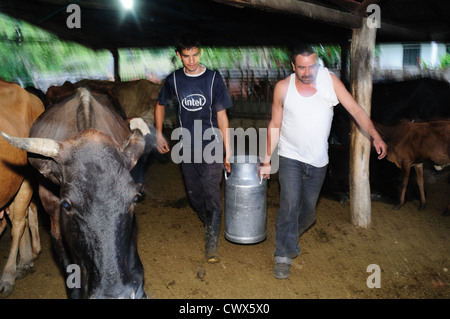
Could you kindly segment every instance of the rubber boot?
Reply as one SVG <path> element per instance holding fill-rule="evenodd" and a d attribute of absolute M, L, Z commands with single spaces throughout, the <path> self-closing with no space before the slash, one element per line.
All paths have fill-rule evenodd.
<path fill-rule="evenodd" d="M 206 258 L 209 263 L 215 263 L 219 262 L 217 251 L 219 232 L 220 234 L 221 213 L 220 211 L 208 212 L 208 217 L 205 224 L 205 252 Z"/>

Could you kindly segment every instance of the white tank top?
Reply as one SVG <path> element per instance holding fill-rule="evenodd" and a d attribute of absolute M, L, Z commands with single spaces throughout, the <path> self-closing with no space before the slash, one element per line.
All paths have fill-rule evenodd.
<path fill-rule="evenodd" d="M 331 127 L 333 116 L 333 106 L 323 98 L 323 95 L 318 92 L 309 97 L 304 97 L 300 95 L 295 86 L 295 74 L 291 74 L 289 85 L 284 103 L 283 110 L 282 124 L 279 143 L 279 155 L 306 163 L 318 167 L 322 167 L 328 164 L 328 139 Z"/>

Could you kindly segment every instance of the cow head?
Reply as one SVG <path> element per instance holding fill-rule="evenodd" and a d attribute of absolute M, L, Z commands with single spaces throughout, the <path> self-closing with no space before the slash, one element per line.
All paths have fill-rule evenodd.
<path fill-rule="evenodd" d="M 144 138 L 139 130 L 134 130 L 123 147 L 106 135 L 99 131 L 90 129 L 81 132 L 73 137 L 62 142 L 49 139 L 35 138 L 16 138 L 1 134 L 13 145 L 28 152 L 42 155 L 58 167 L 49 171 L 48 165 L 40 165 L 44 160 L 31 163 L 45 175 L 59 185 L 59 216 L 61 232 L 70 263 L 78 265 L 81 273 L 81 289 L 76 292 L 74 297 L 91 298 L 145 298 L 143 287 L 144 272 L 137 250 L 135 231 L 135 221 L 134 210 L 136 194 L 136 186 L 129 172 L 133 167 L 144 149 Z"/>

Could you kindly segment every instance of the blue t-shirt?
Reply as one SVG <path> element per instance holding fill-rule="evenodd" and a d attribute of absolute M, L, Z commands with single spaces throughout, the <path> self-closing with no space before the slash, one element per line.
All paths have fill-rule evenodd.
<path fill-rule="evenodd" d="M 202 138 L 202 143 L 196 143 L 195 145 L 202 145 L 203 148 L 212 141 L 217 140 L 216 136 L 220 134 L 217 122 L 217 112 L 224 110 L 232 106 L 232 102 L 222 77 L 219 72 L 206 69 L 202 74 L 195 76 L 187 76 L 182 68 L 173 72 L 167 77 L 158 97 L 159 105 L 173 105 L 177 107 L 178 121 L 180 127 L 188 129 L 191 135 L 191 145 L 194 145 L 194 134 L 197 137 L 202 136 L 206 130 L 210 128 L 214 135 L 209 139 Z M 198 129 L 201 125 L 202 130 L 201 134 L 194 132 L 194 127 Z"/>

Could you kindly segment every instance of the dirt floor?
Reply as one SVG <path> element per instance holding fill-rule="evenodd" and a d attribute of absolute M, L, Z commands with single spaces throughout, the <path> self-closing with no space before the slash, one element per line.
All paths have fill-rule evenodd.
<path fill-rule="evenodd" d="M 267 239 L 259 244 L 241 245 L 227 241 L 223 235 L 223 222 L 219 246 L 220 262 L 216 264 L 207 264 L 204 257 L 202 225 L 187 201 L 179 167 L 172 163 L 154 162 L 147 172 L 147 198 L 136 206 L 139 253 L 145 269 L 145 288 L 149 297 L 159 299 L 254 298 L 283 299 L 316 298 L 350 299 L 359 298 L 391 299 L 406 298 L 450 298 L 450 217 L 440 216 L 450 199 L 449 170 L 427 179 L 428 207 L 424 210 L 418 210 L 418 201 L 407 202 L 401 210 L 394 210 L 392 204 L 372 202 L 372 222 L 368 230 L 351 225 L 349 203 L 344 204 L 321 197 L 318 204 L 318 218 L 316 224 L 299 241 L 303 253 L 294 260 L 290 278 L 286 280 L 276 280 L 273 275 L 273 254 L 275 247 L 275 222 L 279 198 L 277 176 L 273 176 L 268 186 Z M 17 281 L 13 293 L 7 298 L 14 299 L 44 298 L 49 299 L 66 298 L 65 282 L 55 261 L 45 217 L 41 216 L 42 253 L 35 263 L 35 272 Z M 2 237 L 0 243 L 0 266 L 2 270 L 9 251 L 10 233 L 9 229 Z M 367 269 L 373 263 L 380 267 L 380 288 L 368 288 L 367 280 L 373 273 Z"/>

